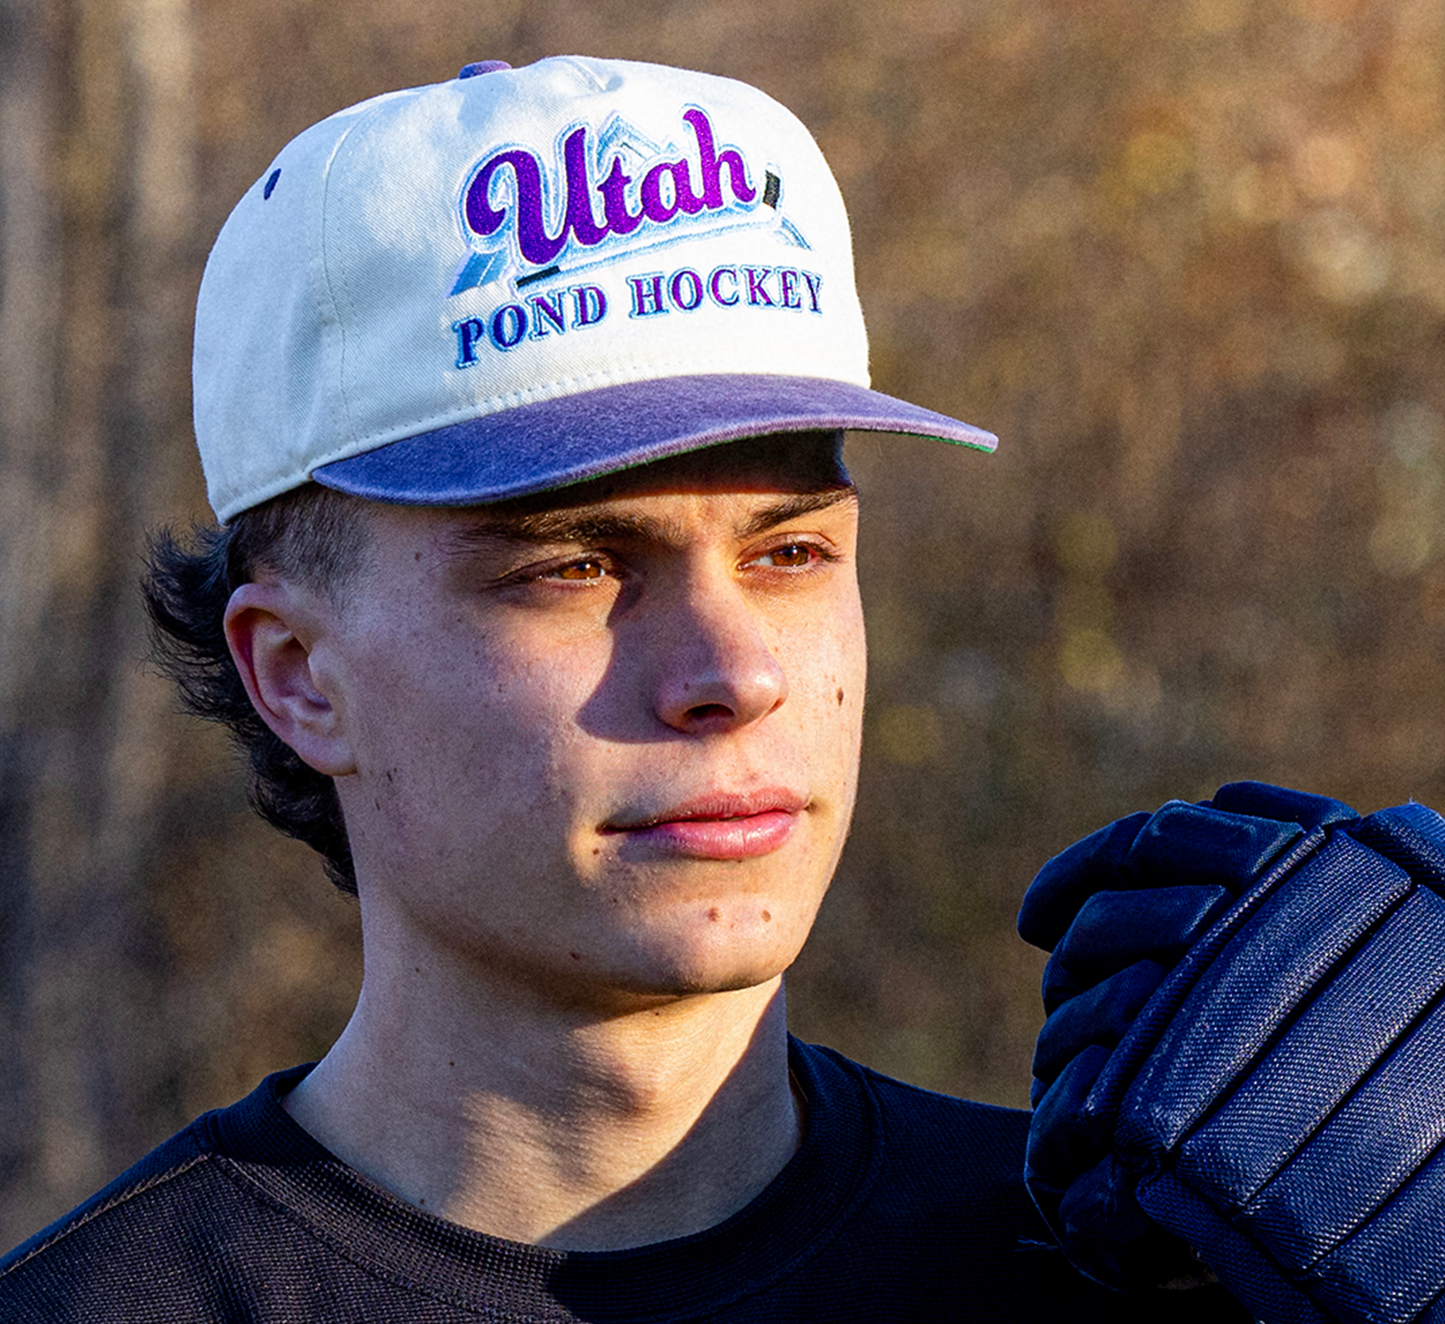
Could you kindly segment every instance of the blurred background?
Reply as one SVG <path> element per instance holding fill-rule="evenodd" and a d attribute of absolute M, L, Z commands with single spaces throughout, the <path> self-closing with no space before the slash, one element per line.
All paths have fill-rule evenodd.
<path fill-rule="evenodd" d="M 4 0 L 0 5 L 0 1239 L 7 1247 L 71 1205 L 202 1109 L 234 1100 L 270 1070 L 321 1054 L 348 1014 L 359 980 L 355 906 L 332 892 L 311 855 L 252 820 L 224 737 L 177 713 L 168 687 L 148 671 L 136 583 L 145 528 L 207 518 L 189 424 L 189 316 L 205 254 L 228 209 L 286 140 L 312 121 L 374 92 L 450 77 L 464 61 L 574 52 L 659 60 L 747 78 L 794 108 L 819 136 L 850 205 L 877 386 L 999 432 L 994 458 L 886 438 L 849 443 L 864 496 L 871 681 L 864 777 L 856 830 L 815 939 L 789 983 L 796 1029 L 883 1069 L 937 1088 L 1015 1105 L 1026 1101 L 1041 959 L 1012 934 L 1018 897 L 1045 858 L 1114 816 L 1241 778 L 1277 779 L 1374 808 L 1411 797 L 1445 806 L 1445 151 L 1445 0 L 480 0 L 465 6 L 431 0 Z"/>

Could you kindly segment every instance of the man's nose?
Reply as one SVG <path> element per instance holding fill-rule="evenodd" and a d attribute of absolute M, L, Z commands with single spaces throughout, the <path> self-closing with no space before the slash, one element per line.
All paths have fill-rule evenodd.
<path fill-rule="evenodd" d="M 655 707 L 661 720 L 675 729 L 694 734 L 729 731 L 755 723 L 785 703 L 789 680 L 768 637 L 766 625 L 737 584 L 715 578 L 690 584 L 678 603 L 657 655 Z"/>

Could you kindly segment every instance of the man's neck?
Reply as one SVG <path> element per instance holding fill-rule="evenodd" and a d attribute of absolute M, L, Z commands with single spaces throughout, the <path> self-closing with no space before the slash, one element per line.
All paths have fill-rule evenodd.
<path fill-rule="evenodd" d="M 781 980 L 750 989 L 654 1003 L 603 1017 L 549 1008 L 541 1001 L 498 1005 L 476 986 L 449 997 L 446 982 L 402 977 L 397 970 L 371 970 L 351 1024 L 317 1068 L 282 1102 L 295 1120 L 331 1151 L 402 1198 L 452 1222 L 511 1240 L 570 1249 L 616 1249 L 680 1237 L 715 1225 L 750 1202 L 781 1169 L 802 1140 L 802 1104 L 790 1087 Z"/>

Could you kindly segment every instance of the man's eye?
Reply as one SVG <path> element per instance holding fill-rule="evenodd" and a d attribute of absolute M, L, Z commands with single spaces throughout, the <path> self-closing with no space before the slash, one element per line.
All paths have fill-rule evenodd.
<path fill-rule="evenodd" d="M 808 566 L 817 556 L 817 549 L 810 544 L 800 542 L 787 544 L 770 550 L 756 559 L 771 566 L 783 568 L 802 568 Z"/>
<path fill-rule="evenodd" d="M 573 581 L 601 579 L 607 575 L 608 568 L 601 559 L 590 558 L 577 561 L 558 567 L 550 572 L 550 577 Z"/>

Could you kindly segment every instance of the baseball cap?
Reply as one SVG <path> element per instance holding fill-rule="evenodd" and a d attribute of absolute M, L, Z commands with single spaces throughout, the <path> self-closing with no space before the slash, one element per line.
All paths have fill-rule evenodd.
<path fill-rule="evenodd" d="M 841 195 L 816 143 L 796 117 L 761 91 L 734 80 L 655 65 L 567 56 L 513 69 L 498 61 L 467 66 L 455 80 L 381 95 L 326 118 L 289 142 L 235 207 L 211 251 L 198 297 L 194 355 L 194 421 L 211 503 L 221 521 L 309 480 L 374 501 L 465 506 L 539 491 L 719 442 L 772 432 L 859 429 L 922 435 L 987 450 L 997 443 L 989 432 L 869 389 L 865 327 L 855 288 L 848 223 Z"/>

